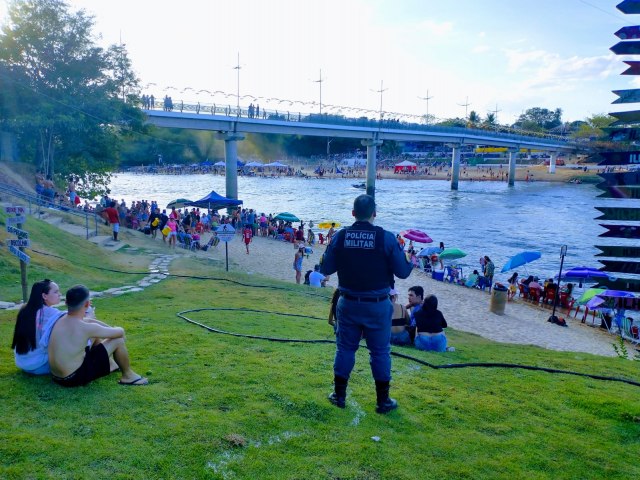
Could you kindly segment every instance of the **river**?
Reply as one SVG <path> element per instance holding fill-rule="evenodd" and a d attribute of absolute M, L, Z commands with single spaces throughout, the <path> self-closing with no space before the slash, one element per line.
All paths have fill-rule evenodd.
<path fill-rule="evenodd" d="M 376 224 L 394 232 L 414 228 L 426 231 L 436 244 L 442 240 L 447 247 L 458 247 L 469 255 L 455 263 L 467 268 L 479 268 L 479 257 L 486 254 L 494 261 L 497 273 L 510 257 L 523 250 L 542 251 L 542 258 L 518 270 L 521 276 L 527 273 L 545 277 L 558 274 L 561 245 L 568 245 L 565 269 L 580 265 L 600 267 L 594 256 L 600 251 L 593 245 L 625 244 L 622 240 L 597 238 L 605 230 L 593 219 L 600 214 L 594 206 L 629 204 L 625 201 L 597 199 L 598 190 L 593 185 L 544 182 L 517 182 L 513 188 L 502 182 L 461 182 L 458 191 L 451 191 L 449 182 L 433 180 L 405 180 L 385 179 L 377 181 L 376 199 L 378 206 Z M 359 179 L 324 179 L 288 177 L 278 178 L 238 177 L 239 197 L 247 208 L 267 213 L 289 212 L 306 221 L 319 222 L 329 220 L 350 224 L 353 198 L 364 192 L 351 186 Z M 121 173 L 114 176 L 110 186 L 113 198 L 126 200 L 128 206 L 132 200 L 156 200 L 162 209 L 169 201 L 182 197 L 194 200 L 204 197 L 212 190 L 225 195 L 225 177 L 210 175 L 156 175 Z M 497 274 L 497 279 L 506 279 L 507 274 Z"/>

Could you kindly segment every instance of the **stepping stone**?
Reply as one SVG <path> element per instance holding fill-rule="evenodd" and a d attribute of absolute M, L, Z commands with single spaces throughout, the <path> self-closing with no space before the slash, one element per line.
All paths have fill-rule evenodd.
<path fill-rule="evenodd" d="M 10 309 L 17 306 L 16 305 L 16 304 L 12 302 L 8 302 L 0 301 L 0 309 Z"/>

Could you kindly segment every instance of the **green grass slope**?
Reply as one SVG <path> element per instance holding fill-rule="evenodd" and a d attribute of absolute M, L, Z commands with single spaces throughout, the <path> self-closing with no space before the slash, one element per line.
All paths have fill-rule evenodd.
<path fill-rule="evenodd" d="M 29 285 L 44 278 L 49 278 L 55 281 L 65 280 L 61 287 L 68 287 L 76 283 L 90 280 L 90 287 L 97 291 L 134 282 L 140 279 L 142 275 L 124 275 L 99 269 L 95 267 L 128 271 L 145 271 L 149 261 L 133 256 L 110 252 L 86 241 L 84 237 L 79 237 L 61 230 L 34 216 L 28 216 L 23 229 L 29 232 L 32 247 L 25 251 L 32 259 L 27 268 L 28 281 Z M 20 262 L 7 248 L 7 240 L 16 237 L 6 231 L 6 215 L 3 209 L 0 213 L 0 284 L 0 301 L 21 302 L 22 294 L 20 279 Z M 67 218 L 66 221 L 79 221 L 73 218 Z"/>
<path fill-rule="evenodd" d="M 0 311 L 0 337 L 5 340 L 0 352 L 0 478 L 227 479 L 344 479 L 517 478 L 540 479 L 637 478 L 640 473 L 640 416 L 639 387 L 578 377 L 512 369 L 479 369 L 434 370 L 405 359 L 393 358 L 392 392 L 401 408 L 383 417 L 374 413 L 375 396 L 365 347 L 360 350 L 352 377 L 346 410 L 338 410 L 325 400 L 331 388 L 334 346 L 326 343 L 279 343 L 212 333 L 176 317 L 178 311 L 203 308 L 250 309 L 305 315 L 318 318 L 284 317 L 276 314 L 229 310 L 205 310 L 187 314 L 189 318 L 212 327 L 239 333 L 291 338 L 332 340 L 332 331 L 325 321 L 330 292 L 215 270 L 201 260 L 184 258 L 170 266 L 173 274 L 210 276 L 216 279 L 172 277 L 139 293 L 95 300 L 100 319 L 125 328 L 133 368 L 149 377 L 151 384 L 144 387 L 119 387 L 116 374 L 78 389 L 63 389 L 44 377 L 32 378 L 17 371 L 9 345 L 16 311 Z M 457 350 L 443 354 L 421 352 L 408 348 L 396 350 L 435 364 L 467 362 L 510 362 L 640 379 L 639 362 L 582 354 L 547 351 L 536 347 L 498 344 L 469 333 L 447 332 Z M 101 277 L 85 265 L 111 259 L 82 240 L 72 248 L 74 262 L 61 259 L 41 272 L 59 279 L 64 286 L 80 281 L 92 287 L 130 282 L 129 278 Z M 54 244 L 73 240 L 54 230 L 33 226 L 32 231 L 42 228 Z"/>

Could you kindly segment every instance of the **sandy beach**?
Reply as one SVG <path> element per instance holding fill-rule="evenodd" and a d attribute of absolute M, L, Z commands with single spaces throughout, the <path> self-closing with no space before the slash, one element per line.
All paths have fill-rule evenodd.
<path fill-rule="evenodd" d="M 396 280 L 396 288 L 400 293 L 400 302 L 406 302 L 407 289 L 413 285 L 421 285 L 426 293 L 435 294 L 439 300 L 439 307 L 451 328 L 477 334 L 488 339 L 507 343 L 536 345 L 544 348 L 561 351 L 585 352 L 605 356 L 615 356 L 612 344 L 616 338 L 591 325 L 591 316 L 584 325 L 580 321 L 582 314 L 576 319 L 567 317 L 569 327 L 565 328 L 546 322 L 552 311 L 548 308 L 537 307 L 517 299 L 507 304 L 505 315 L 499 316 L 489 311 L 490 296 L 487 292 L 433 280 L 416 268 L 407 280 Z M 292 265 L 295 252 L 293 244 L 262 237 L 255 237 L 250 245 L 250 252 L 248 256 L 238 235 L 229 245 L 229 271 L 256 274 L 294 283 L 295 275 Z M 310 255 L 303 260 L 303 273 L 318 263 L 325 247 L 316 245 Z M 207 252 L 198 252 L 198 255 L 208 255 L 224 261 L 225 256 L 223 243 Z M 334 288 L 337 284 L 337 276 L 333 275 L 327 285 Z M 566 318 L 566 310 L 561 309 L 558 315 Z M 465 345 L 454 345 L 458 350 Z"/>

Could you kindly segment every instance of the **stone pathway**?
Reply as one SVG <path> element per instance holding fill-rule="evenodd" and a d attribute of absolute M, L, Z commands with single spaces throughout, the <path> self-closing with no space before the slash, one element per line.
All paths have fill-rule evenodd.
<path fill-rule="evenodd" d="M 151 254 L 154 258 L 151 262 L 148 267 L 149 274 L 133 285 L 127 285 L 108 289 L 102 292 L 91 291 L 92 298 L 110 296 L 117 296 L 129 293 L 138 292 L 167 278 L 170 274 L 168 269 L 171 261 L 180 256 L 175 254 L 168 255 L 162 254 Z M 48 212 L 40 216 L 40 219 L 48 223 L 77 236 L 86 237 L 86 231 L 84 227 L 66 222 L 60 217 Z M 90 237 L 89 241 L 97 244 L 104 248 L 114 251 L 119 249 L 126 245 L 126 242 L 116 242 L 112 240 L 110 236 L 99 236 Z M 0 301 L 0 310 L 7 309 L 17 309 L 21 307 L 23 303 Z M 63 302 L 58 306 L 64 306 Z"/>

